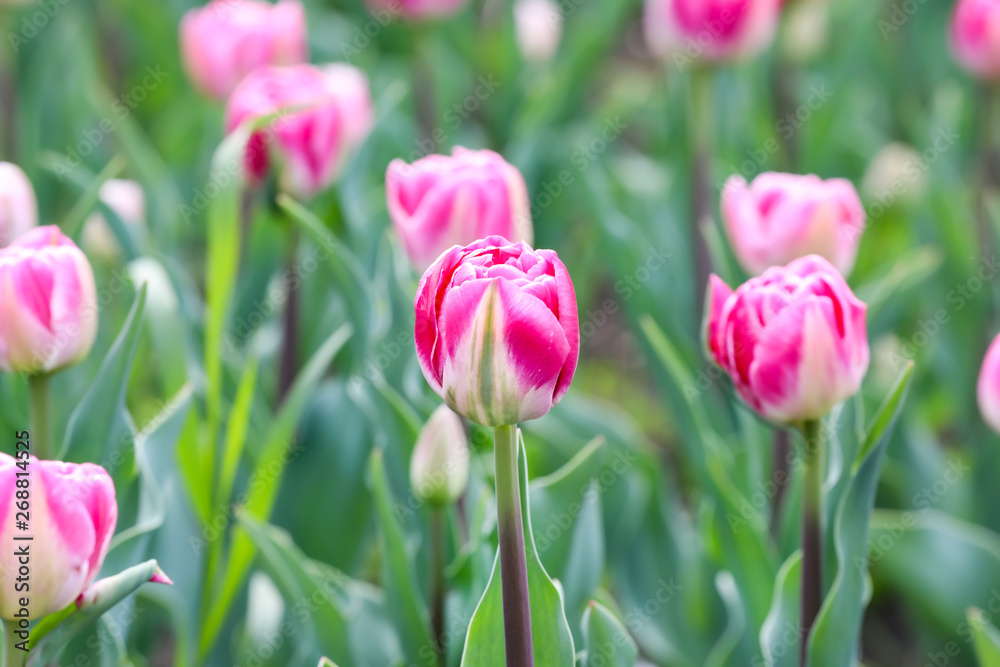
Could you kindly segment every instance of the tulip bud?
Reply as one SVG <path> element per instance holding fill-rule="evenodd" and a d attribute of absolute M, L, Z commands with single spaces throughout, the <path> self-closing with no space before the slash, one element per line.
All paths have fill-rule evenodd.
<path fill-rule="evenodd" d="M 708 354 L 731 378 L 737 392 L 745 402 L 765 418 L 778 423 L 795 424 L 821 418 L 839 403 L 857 392 L 868 368 L 869 356 L 866 323 L 866 305 L 855 297 L 839 272 L 823 258 L 813 255 L 795 260 L 785 267 L 772 267 L 761 276 L 749 280 L 734 292 L 717 276 L 711 275 L 707 299 L 704 333 Z"/>
<path fill-rule="evenodd" d="M 79 597 L 100 571 L 116 526 L 118 512 L 113 481 L 102 467 L 89 463 L 77 464 L 54 461 L 41 461 L 32 456 L 25 460 L 28 477 L 18 477 L 17 473 L 24 472 L 15 459 L 6 453 L 0 453 L 0 504 L 3 508 L 0 529 L 0 572 L 4 573 L 6 580 L 0 588 L 0 618 L 13 620 L 20 607 L 19 598 L 29 597 L 32 620 L 59 611 Z M 16 592 L 13 579 L 20 566 L 16 550 L 26 545 L 30 551 L 30 593 Z M 28 496 L 30 509 L 26 528 L 18 529 L 17 504 Z M 34 538 L 29 542 L 14 539 L 28 535 Z"/>
<path fill-rule="evenodd" d="M 141 233 L 144 229 L 146 221 L 146 206 L 144 192 L 137 182 L 129 180 L 111 179 L 102 184 L 99 193 L 99 199 L 112 210 L 125 225 L 136 233 Z M 117 238 L 102 214 L 97 210 L 88 217 L 83 229 L 82 244 L 87 251 L 102 258 L 110 263 L 116 262 L 120 258 L 122 251 Z"/>
<path fill-rule="evenodd" d="M 369 8 L 378 12 L 388 12 L 393 15 L 400 14 L 406 19 L 415 21 L 447 17 L 458 12 L 465 4 L 467 0 L 366 0 Z"/>
<path fill-rule="evenodd" d="M 97 323 L 97 300 L 93 271 L 82 251 L 54 225 L 34 228 L 0 253 L 0 293 L 5 295 L 0 301 L 0 369 L 9 372 L 41 373 L 53 371 L 80 361 L 88 354 L 96 337 Z"/>
<path fill-rule="evenodd" d="M 550 60 L 558 49 L 562 30 L 562 16 L 559 6 L 551 0 L 517 0 L 514 7 L 515 24 L 517 43 L 524 58 L 529 61 L 542 62 Z"/>
<path fill-rule="evenodd" d="M 484 426 L 502 426 L 542 417 L 568 392 L 577 365 L 580 342 L 577 306 L 574 288 L 566 268 L 553 250 L 533 250 L 524 242 L 513 243 L 493 235 L 464 247 L 456 246 L 445 252 L 421 277 L 415 301 L 415 342 L 420 366 L 429 384 L 454 411 Z"/>
<path fill-rule="evenodd" d="M 386 176 L 387 205 L 392 222 L 413 265 L 423 271 L 445 251 L 455 245 L 465 245 L 494 234 L 515 241 L 532 242 L 533 233 L 527 188 L 520 172 L 495 152 L 487 150 L 475 151 L 456 146 L 451 156 L 429 155 L 409 165 L 398 159 L 389 164 Z"/>
<path fill-rule="evenodd" d="M 876 200 L 883 206 L 887 208 L 898 200 L 902 200 L 912 202 L 922 189 L 926 176 L 924 164 L 919 153 L 909 145 L 901 143 L 890 143 L 881 149 L 870 162 L 862 180 L 862 190 L 866 197 Z"/>
<path fill-rule="evenodd" d="M 182 59 L 189 77 L 201 91 L 219 102 L 224 102 L 244 77 L 257 68 L 267 65 L 289 65 L 304 62 L 308 57 L 308 48 L 305 15 L 302 5 L 293 0 L 281 0 L 276 4 L 255 0 L 214 0 L 206 6 L 189 10 L 182 19 L 180 25 L 180 43 Z"/>
<path fill-rule="evenodd" d="M 359 134 L 370 127 L 370 118 L 352 116 L 364 107 L 355 83 L 345 85 L 343 72 L 331 76 L 308 63 L 286 67 L 265 67 L 255 70 L 243 80 L 230 97 L 226 111 L 226 131 L 231 133 L 245 121 L 279 114 L 267 128 L 253 134 L 247 146 L 245 164 L 248 180 L 252 183 L 259 182 L 267 175 L 272 157 L 277 163 L 279 184 L 284 191 L 299 197 L 310 197 L 333 182 L 346 155 L 359 141 Z M 336 91 L 331 86 L 331 81 L 340 81 Z"/>
<path fill-rule="evenodd" d="M 823 180 L 813 175 L 797 175 L 770 172 L 758 175 L 750 185 L 740 176 L 732 176 L 724 186 L 721 204 L 722 216 L 730 243 L 737 258 L 748 273 L 758 275 L 770 267 L 783 265 L 797 258 L 812 254 L 820 255 L 832 263 L 842 274 L 847 275 L 853 267 L 865 222 L 865 211 L 853 185 L 845 179 Z"/>
<path fill-rule="evenodd" d="M 448 406 L 442 405 L 435 410 L 421 431 L 412 455 L 410 466 L 410 481 L 416 496 L 434 506 L 441 507 L 456 501 L 464 492 L 468 482 L 469 470 L 469 448 L 466 433 L 460 418 Z"/>
<path fill-rule="evenodd" d="M 18 237 L 37 225 L 37 204 L 34 192 L 30 182 L 24 172 L 17 166 L 11 163 L 0 162 L 0 248 L 6 247 Z"/>
<path fill-rule="evenodd" d="M 950 44 L 954 57 L 968 71 L 979 78 L 992 82 L 1000 80 L 1000 4 L 992 0 L 958 0 L 954 6 L 950 28 Z"/>
<path fill-rule="evenodd" d="M 988 349 L 984 358 L 978 379 L 977 388 L 977 396 L 980 413 L 987 425 L 996 432 L 1000 434 L 1000 336 L 996 336 Z"/>
<path fill-rule="evenodd" d="M 729 61 L 756 55 L 769 46 L 774 38 L 779 18 L 781 0 L 646 0 L 644 23 L 647 40 L 653 52 L 660 57 L 671 57 L 679 66 L 690 61 L 705 60 L 709 62 Z"/>
<path fill-rule="evenodd" d="M 826 46 L 829 33 L 829 0 L 803 0 L 789 6 L 785 13 L 785 26 L 782 31 L 781 46 L 784 53 L 792 62 L 805 63 L 816 57 Z"/>

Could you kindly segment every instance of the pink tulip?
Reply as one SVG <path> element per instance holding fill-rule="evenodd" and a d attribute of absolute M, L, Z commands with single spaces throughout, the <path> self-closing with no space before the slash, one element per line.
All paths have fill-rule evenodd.
<path fill-rule="evenodd" d="M 455 245 L 466 245 L 487 236 L 496 235 L 515 241 L 532 242 L 532 229 L 527 188 L 520 172 L 495 152 L 484 150 L 474 151 L 456 146 L 451 156 L 429 155 L 409 165 L 398 159 L 389 164 L 386 176 L 387 203 L 392 222 L 413 265 L 419 270 L 425 269 L 446 250 Z"/>
<path fill-rule="evenodd" d="M 1000 433 L 1000 335 L 998 335 L 989 347 L 985 356 L 978 379 L 977 388 L 977 394 L 979 409 L 984 421 L 995 431 Z"/>
<path fill-rule="evenodd" d="M 0 253 L 0 369 L 9 372 L 41 373 L 53 371 L 80 361 L 89 353 L 95 339 L 97 327 L 97 303 L 94 275 L 88 260 L 69 238 L 63 235 L 56 225 L 34 228 Z"/>
<path fill-rule="evenodd" d="M 565 267 L 553 250 L 532 250 L 525 242 L 511 243 L 499 236 L 490 236 L 465 247 L 451 247 L 429 268 L 420 281 L 415 301 L 415 342 L 420 366 L 430 386 L 458 413 L 484 426 L 503 426 L 541 417 L 560 401 L 570 386 L 577 365 L 580 342 L 578 315 L 574 287 Z"/>
<path fill-rule="evenodd" d="M 950 30 L 950 41 L 953 54 L 962 66 L 976 76 L 989 81 L 1000 81 L 1000 4 L 994 0 L 958 0 L 952 14 Z"/>
<path fill-rule="evenodd" d="M 25 173 L 15 164 L 0 161 L 0 248 L 5 247 L 18 237 L 37 225 L 37 204 L 33 188 Z"/>
<path fill-rule="evenodd" d="M 264 67 L 256 70 L 244 79 L 231 96 L 226 111 L 226 130 L 230 133 L 245 121 L 279 113 L 268 128 L 257 132 L 251 138 L 247 148 L 245 163 L 250 183 L 259 182 L 267 175 L 273 157 L 277 162 L 280 186 L 285 191 L 300 197 L 310 197 L 333 182 L 347 155 L 372 125 L 370 117 L 357 114 L 367 108 L 354 76 L 349 77 L 355 81 L 348 83 L 342 72 L 331 75 L 307 63 L 285 67 Z"/>
<path fill-rule="evenodd" d="M 732 248 L 745 270 L 757 276 L 770 267 L 784 265 L 794 259 L 815 253 L 827 259 L 844 275 L 848 275 L 853 267 L 865 221 L 865 211 L 854 186 L 845 179 L 823 180 L 813 175 L 799 175 L 770 172 L 758 175 L 749 186 L 742 176 L 732 176 L 724 186 L 721 203 L 722 215 Z"/>
<path fill-rule="evenodd" d="M 307 61 L 308 47 L 305 16 L 302 5 L 294 0 L 281 0 L 276 4 L 255 0 L 213 0 L 208 5 L 188 11 L 180 23 L 180 40 L 182 59 L 189 76 L 198 88 L 219 102 L 224 102 L 244 77 L 256 68 L 267 65 L 289 65 Z"/>
<path fill-rule="evenodd" d="M 379 12 L 386 12 L 393 16 L 399 15 L 410 20 L 432 19 L 446 17 L 456 13 L 465 5 L 467 0 L 366 0 L 370 8 Z"/>
<path fill-rule="evenodd" d="M 6 577 L 0 589 L 0 617 L 11 620 L 20 607 L 20 597 L 29 597 L 31 617 L 35 619 L 60 610 L 81 596 L 100 571 L 116 526 L 118 511 L 112 479 L 102 467 L 89 463 L 77 464 L 54 461 L 40 461 L 33 456 L 20 460 L 29 475 L 18 477 L 17 473 L 24 472 L 12 456 L 0 452 L 0 547 L 0 570 Z M 21 565 L 15 553 L 24 544 L 30 548 L 30 591 L 15 591 L 15 577 Z M 16 521 L 25 519 L 16 503 L 24 501 L 27 494 L 28 529 L 22 531 L 16 528 Z M 27 535 L 33 538 L 30 542 L 14 540 Z"/>
<path fill-rule="evenodd" d="M 822 257 L 812 255 L 792 261 L 785 267 L 772 267 L 761 276 L 749 280 L 734 292 L 714 274 L 710 279 L 705 328 L 705 341 L 710 357 L 731 377 L 736 390 L 743 400 L 764 417 L 775 422 L 794 424 L 824 416 L 834 406 L 857 392 L 868 367 L 869 355 L 866 325 L 866 305 L 855 297 L 839 272 Z"/>
<path fill-rule="evenodd" d="M 321 66 L 321 70 L 333 95 L 338 99 L 344 122 L 345 144 L 352 150 L 360 146 L 367 137 L 374 124 L 374 111 L 367 75 L 357 67 L 344 63 L 331 63 Z"/>
<path fill-rule="evenodd" d="M 754 55 L 768 47 L 773 40 L 778 23 L 781 4 L 778 0 L 646 0 L 644 21 L 647 40 L 653 52 L 662 57 L 673 57 L 679 65 L 686 59 L 697 60 L 702 58 L 711 62 L 726 61 Z"/>

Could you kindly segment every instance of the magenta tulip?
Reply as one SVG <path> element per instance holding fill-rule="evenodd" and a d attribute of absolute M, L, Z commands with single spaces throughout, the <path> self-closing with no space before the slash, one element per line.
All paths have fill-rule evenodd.
<path fill-rule="evenodd" d="M 408 20 L 420 20 L 441 18 L 446 17 L 458 12 L 465 5 L 467 0 L 367 0 L 367 4 L 371 9 L 381 13 L 387 13 L 391 16 L 399 15 Z"/>
<path fill-rule="evenodd" d="M 673 57 L 678 64 L 703 59 L 709 62 L 727 61 L 755 55 L 769 46 L 773 40 L 778 23 L 781 4 L 779 0 L 646 0 L 644 23 L 647 40 L 653 52 L 662 57 Z"/>
<path fill-rule="evenodd" d="M 705 341 L 709 355 L 731 378 L 737 392 L 745 402 L 764 417 L 778 423 L 798 424 L 823 417 L 834 406 L 857 392 L 869 365 L 869 351 L 866 326 L 866 305 L 856 298 L 839 272 L 824 258 L 812 255 L 792 261 L 787 267 L 771 267 L 762 276 L 750 279 L 734 292 L 717 276 L 711 275 L 705 324 Z"/>
<path fill-rule="evenodd" d="M 823 180 L 813 175 L 797 175 L 771 172 L 758 175 L 750 185 L 740 176 L 732 176 L 724 187 L 721 204 L 722 215 L 729 240 L 735 254 L 746 271 L 755 276 L 774 266 L 782 266 L 795 259 L 816 253 L 828 260 L 844 275 L 848 275 L 854 265 L 861 236 L 865 226 L 865 210 L 853 185 L 845 179 Z"/>
<path fill-rule="evenodd" d="M 113 481 L 102 467 L 89 463 L 77 464 L 54 461 L 41 461 L 32 456 L 26 460 L 27 477 L 16 474 L 24 471 L 9 454 L 0 453 L 0 542 L 3 550 L 0 556 L 0 569 L 8 579 L 0 589 L 0 617 L 11 620 L 20 606 L 19 597 L 29 597 L 32 619 L 58 611 L 78 598 L 99 573 L 116 526 L 118 512 Z M 15 590 L 12 574 L 18 571 L 17 546 L 30 544 L 30 595 Z M 17 530 L 18 502 L 24 502 L 24 496 L 29 496 L 27 530 Z M 14 537 L 27 535 L 33 538 L 30 543 L 16 541 Z"/>
<path fill-rule="evenodd" d="M 180 41 L 182 60 L 190 78 L 201 91 L 220 102 L 224 102 L 244 77 L 256 68 L 268 65 L 289 65 L 307 61 L 308 47 L 305 15 L 302 5 L 294 0 L 282 0 L 276 4 L 255 0 L 214 0 L 206 6 L 189 10 L 180 23 Z"/>
<path fill-rule="evenodd" d="M 578 314 L 574 288 L 566 268 L 553 250 L 533 250 L 524 242 L 512 243 L 501 237 L 492 236 L 463 247 L 453 247 L 442 255 L 421 277 L 415 301 L 415 341 L 419 363 L 430 386 L 458 413 L 484 426 L 505 426 L 543 416 L 567 393 L 577 365 L 580 344 Z"/>
<path fill-rule="evenodd" d="M 374 109 L 367 75 L 360 69 L 349 64 L 337 62 L 324 65 L 320 68 L 334 97 L 338 100 L 344 123 L 344 140 L 347 150 L 341 152 L 345 156 L 363 143 L 374 125 Z"/>
<path fill-rule="evenodd" d="M 95 340 L 97 328 L 97 300 L 93 271 L 82 251 L 54 225 L 34 228 L 0 253 L 0 369 L 9 372 L 41 373 L 50 372 L 75 363 L 87 356 Z"/>
<path fill-rule="evenodd" d="M 423 271 L 445 251 L 455 245 L 465 245 L 494 234 L 515 241 L 532 242 L 533 233 L 527 188 L 520 172 L 495 152 L 487 150 L 471 150 L 456 146 L 451 156 L 431 155 L 408 164 L 398 159 L 389 164 L 386 176 L 387 205 L 392 222 L 413 265 Z"/>
<path fill-rule="evenodd" d="M 963 67 L 977 77 L 991 82 L 1000 80 L 1000 4 L 994 0 L 958 0 L 954 7 L 951 19 L 950 34 L 951 49 L 955 57 Z"/>
<path fill-rule="evenodd" d="M 977 388 L 977 394 L 979 409 L 982 417 L 989 427 L 1000 434 L 1000 335 L 998 335 L 990 345 L 984 358 L 978 379 Z"/>
<path fill-rule="evenodd" d="M 5 247 L 26 232 L 37 225 L 38 218 L 36 197 L 30 181 L 20 167 L 11 163 L 0 162 L 0 248 Z"/>
<path fill-rule="evenodd" d="M 358 142 L 358 133 L 370 127 L 370 120 L 352 115 L 364 104 L 356 101 L 357 89 L 342 85 L 336 92 L 331 86 L 331 75 L 311 65 L 301 64 L 287 67 L 264 67 L 256 70 L 244 79 L 231 96 L 226 111 L 226 128 L 229 133 L 246 121 L 278 114 L 268 127 L 255 133 L 251 138 L 246 151 L 245 164 L 249 182 L 256 183 L 265 178 L 274 161 L 278 170 L 278 178 L 281 189 L 296 196 L 309 198 L 333 182 L 348 153 Z"/>

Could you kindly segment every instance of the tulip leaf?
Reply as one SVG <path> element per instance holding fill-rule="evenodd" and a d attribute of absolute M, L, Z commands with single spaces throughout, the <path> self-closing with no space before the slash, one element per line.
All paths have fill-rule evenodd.
<path fill-rule="evenodd" d="M 967 621 L 973 633 L 973 644 L 980 667 L 1000 667 L 1000 631 L 990 623 L 981 609 L 975 608 L 970 608 L 967 613 Z"/>
<path fill-rule="evenodd" d="M 523 439 L 518 431 L 521 500 L 525 543 L 533 641 L 534 664 L 549 667 L 572 667 L 575 663 L 575 652 L 573 638 L 566 616 L 561 589 L 548 575 L 539 558 L 532 527 L 529 496 L 528 471 Z M 484 665 L 502 665 L 506 662 L 503 611 L 498 550 L 489 582 L 470 623 L 461 663 L 462 667 L 478 667 Z"/>
<path fill-rule="evenodd" d="M 251 481 L 245 495 L 245 507 L 250 516 L 260 519 L 268 518 L 281 483 L 282 474 L 289 458 L 296 454 L 289 444 L 294 442 L 295 429 L 315 389 L 330 363 L 352 334 L 350 325 L 344 325 L 329 337 L 301 370 L 264 437 L 264 444 L 250 476 Z M 252 562 L 254 550 L 253 544 L 242 529 L 234 531 L 226 565 L 218 589 L 206 585 L 204 599 L 207 610 L 199 648 L 203 655 L 211 646 L 225 619 L 232 601 L 242 585 Z M 211 565 L 212 558 L 210 554 L 208 582 L 214 581 L 217 573 Z M 210 548 L 215 548 L 220 542 L 214 540 Z"/>
<path fill-rule="evenodd" d="M 278 194 L 277 204 L 307 235 L 327 255 L 325 262 L 339 292 L 347 300 L 353 324 L 358 330 L 358 345 L 367 346 L 370 342 L 373 334 L 386 326 L 384 322 L 388 307 L 384 298 L 376 292 L 360 263 L 347 246 L 310 211 L 304 206 L 286 194 Z"/>
<path fill-rule="evenodd" d="M 96 581 L 84 592 L 77 609 L 57 620 L 56 624 L 49 626 L 43 625 L 45 618 L 34 630 L 32 634 L 35 645 L 30 647 L 28 665 L 32 667 L 41 667 L 58 660 L 61 651 L 73 638 L 88 627 L 102 615 L 155 576 L 160 570 L 155 560 L 150 560 L 110 577 Z"/>
<path fill-rule="evenodd" d="M 601 518 L 600 486 L 594 479 L 599 472 L 605 448 L 605 439 L 598 435 L 560 469 L 549 475 L 532 480 L 530 484 L 532 503 L 530 510 L 536 548 L 540 561 L 552 578 L 559 580 L 564 590 L 567 614 L 571 623 L 578 622 L 585 609 L 587 601 L 598 587 L 604 568 L 604 536 Z"/>
<path fill-rule="evenodd" d="M 404 654 L 408 664 L 432 666 L 437 664 L 435 641 L 431 635 L 426 603 L 422 600 L 413 565 L 414 560 L 406 542 L 405 534 L 394 509 L 396 505 L 389 488 L 382 451 L 376 448 L 370 458 L 371 483 L 381 527 L 382 552 L 384 556 L 382 571 L 383 584 L 387 597 L 394 601 L 388 610 L 399 632 Z"/>
<path fill-rule="evenodd" d="M 118 335 L 108 352 L 93 382 L 71 415 L 58 459 L 73 462 L 97 462 L 104 466 L 117 481 L 132 467 L 123 465 L 131 452 L 123 452 L 124 446 L 134 441 L 134 425 L 125 405 L 125 398 L 129 377 L 139 340 L 147 289 L 143 285 L 138 291 L 132 307 Z"/>
<path fill-rule="evenodd" d="M 827 531 L 827 539 L 833 540 L 837 558 L 837 574 L 824 601 L 809 638 L 810 667 L 838 667 L 856 664 L 863 612 L 872 592 L 868 570 L 868 538 L 869 526 L 882 459 L 911 382 L 913 366 L 911 361 L 902 372 L 877 413 L 851 467 L 852 478 L 837 507 L 832 529 Z"/>
<path fill-rule="evenodd" d="M 580 667 L 634 667 L 638 657 L 637 646 L 620 620 L 608 608 L 593 599 L 586 607 L 582 619 L 582 631 L 586 653 Z"/>
<path fill-rule="evenodd" d="M 705 662 L 705 667 L 724 667 L 732 663 L 738 647 L 744 635 L 746 623 L 746 616 L 743 603 L 741 599 L 734 578 L 730 572 L 722 571 L 716 574 L 715 582 L 717 590 L 724 603 L 728 618 L 728 623 L 722 635 L 714 645 Z"/>
<path fill-rule="evenodd" d="M 258 551 L 260 561 L 276 584 L 290 608 L 304 601 L 310 601 L 309 609 L 313 610 L 302 628 L 306 634 L 305 638 L 296 640 L 314 647 L 315 652 L 325 654 L 344 664 L 361 665 L 361 661 L 355 657 L 351 642 L 351 628 L 344 610 L 349 604 L 349 579 L 335 568 L 310 560 L 294 545 L 286 532 L 251 517 L 245 512 L 239 512 L 237 518 Z M 378 642 L 381 649 L 391 648 L 392 642 L 386 643 L 384 639 Z M 383 655 L 384 664 L 392 664 L 395 656 Z M 296 612 L 296 623 L 300 622 L 300 612 Z"/>
<path fill-rule="evenodd" d="M 772 605 L 759 636 L 760 652 L 755 658 L 754 664 L 764 665 L 768 667 L 797 667 L 799 663 L 800 637 L 800 613 L 801 569 L 802 553 L 797 549 L 785 562 L 779 570 L 774 586 L 774 595 Z"/>

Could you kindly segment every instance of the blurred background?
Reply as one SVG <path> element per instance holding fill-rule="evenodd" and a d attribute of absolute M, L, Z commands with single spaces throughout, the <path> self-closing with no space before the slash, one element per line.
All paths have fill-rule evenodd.
<path fill-rule="evenodd" d="M 112 177 L 136 179 L 148 200 L 145 232 L 118 228 L 112 253 L 83 244 L 95 268 L 101 312 L 98 342 L 86 362 L 54 378 L 57 432 L 66 436 L 68 459 L 102 462 L 115 478 L 123 514 L 106 571 L 154 556 L 177 586 L 146 591 L 111 611 L 73 650 L 99 664 L 309 665 L 349 644 L 343 666 L 409 664 L 406 605 L 427 596 L 428 517 L 421 508 L 398 510 L 410 493 L 407 468 L 417 430 L 440 401 L 426 386 L 413 355 L 412 300 L 416 282 L 388 220 L 384 186 L 386 165 L 460 147 L 494 149 L 522 171 L 530 192 L 536 247 L 556 249 L 576 283 L 583 340 L 580 369 L 568 397 L 545 418 L 524 425 L 540 560 L 564 588 L 568 621 L 580 648 L 584 602 L 596 597 L 619 615 L 647 662 L 656 665 L 763 665 L 758 640 L 782 564 L 797 546 L 795 484 L 781 505 L 766 487 L 772 468 L 772 429 L 739 405 L 700 349 L 700 304 L 691 232 L 693 140 L 690 67 L 648 53 L 639 0 L 558 0 L 563 36 L 551 59 L 527 59 L 517 47 L 513 8 L 501 0 L 476 0 L 447 20 L 415 25 L 355 2 L 305 0 L 312 63 L 349 62 L 369 75 L 377 119 L 373 130 L 336 185 L 308 207 L 344 247 L 311 263 L 301 247 L 301 359 L 310 359 L 346 323 L 354 329 L 330 365 L 311 369 L 297 420 L 275 408 L 281 314 L 265 297 L 280 273 L 288 242 L 277 216 L 260 213 L 249 229 L 220 348 L 222 411 L 244 410 L 246 440 L 230 497 L 217 501 L 201 487 L 198 441 L 206 408 L 205 293 L 216 277 L 207 244 L 208 216 L 228 186 L 210 168 L 223 136 L 223 110 L 195 91 L 180 62 L 177 28 L 188 1 L 45 0 L 1 11 L 4 159 L 22 165 L 37 191 L 42 223 L 64 224 L 97 208 L 95 184 Z M 998 111 L 988 91 L 959 69 L 948 51 L 946 27 L 952 3 L 926 0 L 801 0 L 785 8 L 776 44 L 757 59 L 717 68 L 711 81 L 712 212 L 729 175 L 782 171 L 848 178 L 859 188 L 868 220 L 850 286 L 868 303 L 872 368 L 839 428 L 857 433 L 910 359 L 916 363 L 911 387 L 878 476 L 871 528 L 861 660 L 866 666 L 976 665 L 966 610 L 1000 611 L 1000 449 L 975 408 L 976 375 L 997 324 L 996 200 Z M 448 664 L 458 665 L 470 614 L 484 588 L 493 556 L 491 437 L 475 427 L 469 490 L 449 515 Z M 3 428 L 24 422 L 27 392 L 15 377 L 1 378 Z M 744 280 L 717 221 L 705 234 L 714 243 L 715 271 L 735 285 Z M 117 437 L 94 442 L 70 418 L 82 403 Z M 130 320 L 142 268 L 152 270 L 141 325 Z M 716 463 L 732 483 L 729 510 L 707 478 Z M 372 451 L 382 450 L 388 488 L 382 497 L 370 470 Z M 236 395 L 248 363 L 260 364 L 250 403 Z M 568 482 L 552 476 L 600 436 Z M 410 580 L 392 574 L 401 548 L 413 570 Z M 328 581 L 336 605 L 312 597 Z M 248 492 L 268 488 L 244 518 Z M 232 582 L 225 576 L 235 557 L 242 569 Z"/>

